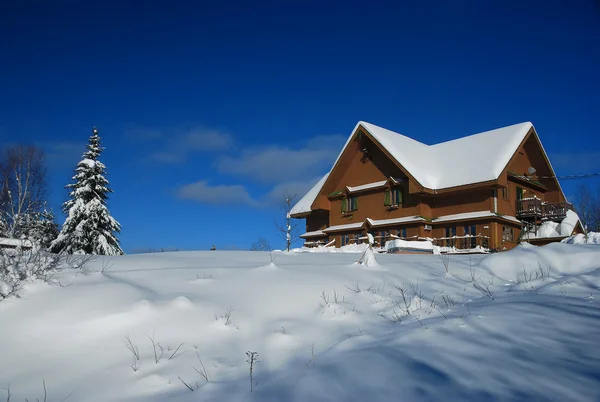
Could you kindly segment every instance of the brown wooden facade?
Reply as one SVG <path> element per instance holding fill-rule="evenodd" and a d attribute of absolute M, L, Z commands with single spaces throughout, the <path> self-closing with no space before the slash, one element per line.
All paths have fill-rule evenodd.
<path fill-rule="evenodd" d="M 312 204 L 310 212 L 292 215 L 296 218 L 306 218 L 306 245 L 333 242 L 337 247 L 357 241 L 369 231 L 382 243 L 393 235 L 404 239 L 431 238 L 437 245 L 471 249 L 476 245 L 495 250 L 509 249 L 517 245 L 524 226 L 535 227 L 548 219 L 561 220 L 571 206 L 567 203 L 533 126 L 527 134 L 500 175 L 496 180 L 436 190 L 423 187 L 360 124 L 354 132 L 350 142 L 336 163 Z M 535 173 L 531 174 L 530 166 L 535 168 Z"/>

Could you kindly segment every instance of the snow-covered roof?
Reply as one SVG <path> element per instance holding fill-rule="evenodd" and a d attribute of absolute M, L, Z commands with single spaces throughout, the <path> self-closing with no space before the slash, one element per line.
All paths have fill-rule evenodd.
<path fill-rule="evenodd" d="M 361 120 L 352 131 L 333 166 L 337 163 L 360 125 L 400 164 L 425 188 L 436 190 L 495 180 L 499 177 L 520 144 L 533 126 L 531 122 L 521 123 L 476 134 L 433 145 L 427 145 L 406 136 Z M 310 207 L 328 178 L 329 172 L 293 208 L 292 215 L 310 212 Z"/>
<path fill-rule="evenodd" d="M 441 189 L 481 182 L 497 179 L 504 169 L 526 135 L 533 126 L 530 122 L 522 123 L 480 133 L 429 146 L 405 136 L 366 122 L 359 122 L 390 154 L 399 163 L 423 186 L 430 189 Z"/>
<path fill-rule="evenodd" d="M 367 217 L 367 220 L 371 226 L 383 226 L 397 224 L 414 222 L 425 221 L 425 219 L 419 216 L 411 216 L 407 217 L 397 218 L 391 219 L 375 220 Z"/>
<path fill-rule="evenodd" d="M 311 212 L 311 205 L 312 205 L 328 177 L 330 173 L 327 173 L 298 201 L 290 211 L 290 215 L 296 215 Z"/>
<path fill-rule="evenodd" d="M 494 213 L 490 211 L 479 211 L 475 212 L 463 213 L 441 216 L 433 220 L 435 223 L 453 221 L 459 220 L 472 219 L 492 217 L 499 217 L 506 220 L 513 221 L 516 223 L 521 223 L 517 218 L 512 216 L 506 215 L 499 215 Z"/>
<path fill-rule="evenodd" d="M 319 231 L 315 231 L 307 232 L 299 236 L 300 237 L 302 238 L 315 237 L 325 236 L 325 233 L 321 230 L 317 230 Z"/>
<path fill-rule="evenodd" d="M 18 239 L 10 238 L 6 238 L 0 237 L 0 247 L 20 247 L 31 248 L 33 245 L 31 241 L 27 240 Z"/>
<path fill-rule="evenodd" d="M 346 187 L 349 193 L 357 192 L 372 189 L 383 187 L 387 184 L 388 180 L 382 180 L 384 181 L 380 181 L 366 184 L 352 187 L 350 186 Z"/>
<path fill-rule="evenodd" d="M 358 229 L 362 227 L 364 223 L 365 222 L 360 222 L 356 223 L 331 226 L 323 230 L 325 232 L 335 231 L 344 230 Z"/>

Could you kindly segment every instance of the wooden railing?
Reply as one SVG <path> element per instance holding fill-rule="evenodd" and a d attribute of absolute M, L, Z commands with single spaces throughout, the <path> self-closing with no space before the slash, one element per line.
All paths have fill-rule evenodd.
<path fill-rule="evenodd" d="M 538 218 L 545 220 L 563 219 L 566 215 L 567 211 L 574 208 L 569 202 L 550 203 L 544 202 L 537 198 L 527 198 L 516 201 L 516 214 L 518 218 L 525 218 L 529 217 Z"/>
<path fill-rule="evenodd" d="M 458 236 L 437 238 L 433 239 L 433 243 L 438 246 L 445 247 L 453 247 L 457 249 L 465 249 L 463 250 L 473 249 L 479 246 L 483 248 L 489 248 L 489 237 L 481 235 L 474 235 L 472 236 L 466 235 L 462 236 Z"/>

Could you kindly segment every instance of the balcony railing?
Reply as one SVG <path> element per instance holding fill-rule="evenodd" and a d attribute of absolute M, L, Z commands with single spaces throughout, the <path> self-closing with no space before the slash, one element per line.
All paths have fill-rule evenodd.
<path fill-rule="evenodd" d="M 567 202 L 552 203 L 544 202 L 537 198 L 527 198 L 516 201 L 516 214 L 518 218 L 538 218 L 544 220 L 556 220 L 565 218 L 568 210 L 573 209 L 573 205 Z"/>

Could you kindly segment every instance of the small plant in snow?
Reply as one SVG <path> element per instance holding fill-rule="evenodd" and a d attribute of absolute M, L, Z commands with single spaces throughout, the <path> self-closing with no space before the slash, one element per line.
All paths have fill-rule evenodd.
<path fill-rule="evenodd" d="M 164 354 L 164 349 L 162 345 L 156 341 L 155 342 L 155 338 L 154 333 L 152 337 L 148 335 L 146 335 L 151 342 L 153 347 L 154 357 L 155 362 L 157 365 L 159 361 L 160 361 Z"/>
<path fill-rule="evenodd" d="M 224 325 L 228 326 L 232 324 L 231 319 L 232 311 L 233 313 L 234 309 L 230 307 L 229 307 L 227 311 L 219 316 L 215 315 L 215 320 L 219 320 L 223 321 Z"/>
<path fill-rule="evenodd" d="M 170 356 L 168 359 L 169 360 L 171 360 L 178 357 L 187 352 L 187 350 L 182 352 L 178 354 L 177 353 L 181 347 L 184 343 L 183 342 L 179 344 L 179 345 L 175 350 Z"/>
<path fill-rule="evenodd" d="M 250 388 L 250 392 L 254 391 L 253 390 L 253 375 L 255 367 L 259 362 L 258 357 L 258 353 L 249 351 L 245 353 L 248 358 L 246 361 L 249 365 Z"/>
<path fill-rule="evenodd" d="M 405 313 L 406 315 L 410 315 L 410 308 L 412 301 L 411 297 L 408 296 L 408 291 L 405 285 L 396 285 L 395 288 L 400 292 L 402 300 L 400 300 L 396 299 L 396 305 L 402 309 Z"/>
<path fill-rule="evenodd" d="M 447 275 L 449 275 L 449 269 L 450 255 L 448 254 L 439 254 L 440 258 L 441 261 L 444 267 L 445 273 Z"/>
<path fill-rule="evenodd" d="M 321 297 L 322 301 L 323 299 L 324 304 L 321 304 L 321 307 L 324 307 L 325 305 L 329 305 L 330 299 L 329 295 L 324 292 L 326 291 L 322 290 Z"/>
<path fill-rule="evenodd" d="M 196 372 L 203 378 L 205 382 L 210 382 L 210 378 L 209 374 L 200 357 L 198 353 L 196 353 L 198 359 L 201 366 L 201 370 L 196 369 L 198 368 L 193 367 Z"/>
<path fill-rule="evenodd" d="M 307 364 L 305 365 L 309 366 L 312 362 L 312 366 L 316 365 L 315 364 L 316 355 L 315 350 L 315 344 L 314 341 L 311 347 L 311 358 Z"/>
<path fill-rule="evenodd" d="M 345 286 L 348 290 L 356 294 L 361 293 L 361 290 L 359 285 L 357 281 L 355 287 L 350 287 L 346 285 Z"/>
<path fill-rule="evenodd" d="M 133 370 L 136 373 L 139 369 L 139 364 L 140 356 L 138 346 L 133 344 L 130 337 L 127 335 L 124 342 L 125 346 L 129 349 L 132 354 L 132 358 L 133 362 L 130 366 Z"/>
<path fill-rule="evenodd" d="M 451 307 L 456 305 L 457 303 L 457 301 L 455 299 L 448 295 L 444 294 L 441 298 L 441 305 L 448 309 Z"/>
<path fill-rule="evenodd" d="M 409 285 L 412 292 L 414 296 L 416 305 L 418 306 L 417 309 L 421 310 L 422 306 L 422 302 L 424 298 L 422 291 L 419 287 L 418 278 L 416 284 L 410 283 Z"/>
<path fill-rule="evenodd" d="M 27 281 L 38 280 L 42 280 L 48 283 L 52 283 L 52 276 L 59 271 L 61 264 L 61 257 L 40 249 L 24 250 L 18 249 L 0 249 L 0 301 L 12 296 L 18 296 L 18 293 Z"/>

